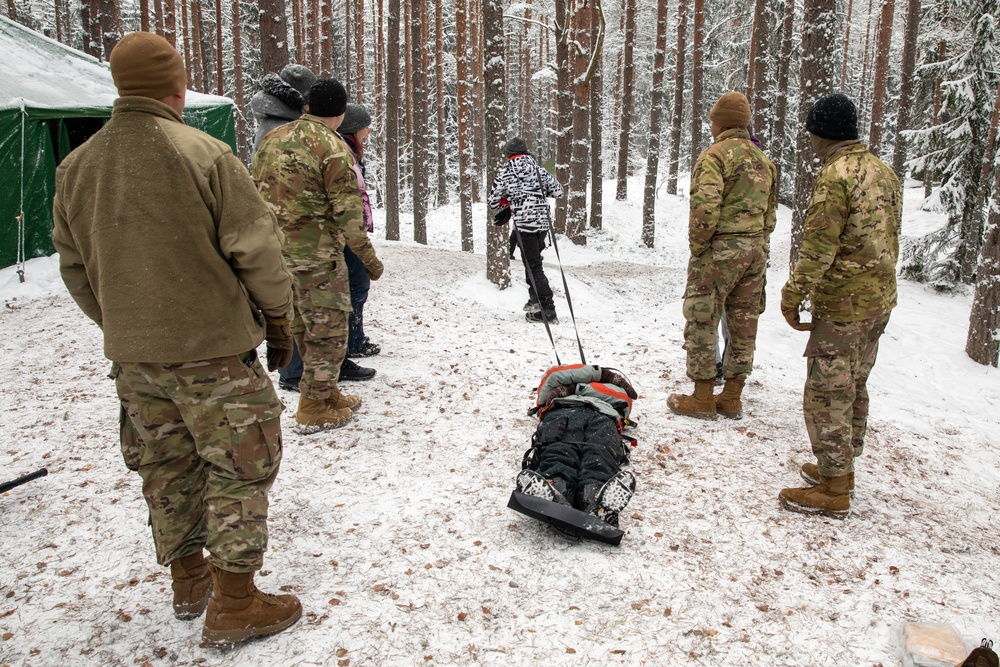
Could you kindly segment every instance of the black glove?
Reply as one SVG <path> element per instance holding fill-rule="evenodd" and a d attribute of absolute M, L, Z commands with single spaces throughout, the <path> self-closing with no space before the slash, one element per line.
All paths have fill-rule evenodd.
<path fill-rule="evenodd" d="M 512 213 L 509 207 L 502 208 L 494 215 L 493 222 L 494 225 L 503 225 L 508 223 L 512 217 Z"/>
<path fill-rule="evenodd" d="M 275 371 L 286 366 L 291 362 L 293 354 L 293 341 L 290 329 L 290 321 L 286 318 L 273 318 L 265 317 L 266 324 L 265 329 L 266 351 L 267 367 L 269 371 Z"/>

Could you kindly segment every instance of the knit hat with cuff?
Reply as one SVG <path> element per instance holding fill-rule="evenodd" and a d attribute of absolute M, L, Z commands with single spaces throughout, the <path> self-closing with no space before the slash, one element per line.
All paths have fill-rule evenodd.
<path fill-rule="evenodd" d="M 162 99 L 183 91 L 187 84 L 186 71 L 181 56 L 173 46 L 161 36 L 146 32 L 134 32 L 124 36 L 112 50 L 109 60 L 110 67 L 113 79 L 120 96 L 141 96 L 156 99 Z"/>

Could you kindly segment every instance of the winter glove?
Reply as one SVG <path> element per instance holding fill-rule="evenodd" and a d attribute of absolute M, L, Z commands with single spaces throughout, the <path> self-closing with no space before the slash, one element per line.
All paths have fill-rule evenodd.
<path fill-rule="evenodd" d="M 799 331 L 809 331 L 813 329 L 814 325 L 812 322 L 804 323 L 800 321 L 800 306 L 805 297 L 802 295 L 789 289 L 787 283 L 782 289 L 781 310 L 782 314 L 791 327 Z"/>
<path fill-rule="evenodd" d="M 376 258 L 369 264 L 365 266 L 365 271 L 370 280 L 377 281 L 383 273 L 384 267 L 381 261 Z"/>
<path fill-rule="evenodd" d="M 493 222 L 494 225 L 503 225 L 508 223 L 512 217 L 512 213 L 510 207 L 505 207 L 499 209 L 497 213 L 494 215 Z"/>
<path fill-rule="evenodd" d="M 266 323 L 265 327 L 266 353 L 267 367 L 269 371 L 275 371 L 288 365 L 292 361 L 293 351 L 293 341 L 290 329 L 290 320 L 286 318 L 275 318 L 265 317 Z"/>

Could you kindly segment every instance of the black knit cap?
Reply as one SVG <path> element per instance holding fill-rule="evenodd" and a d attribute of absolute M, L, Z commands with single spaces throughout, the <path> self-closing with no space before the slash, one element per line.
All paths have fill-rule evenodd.
<path fill-rule="evenodd" d="M 845 94 L 835 93 L 823 97 L 816 101 L 808 113 L 806 124 L 806 129 L 811 133 L 819 137 L 834 140 L 855 140 L 859 138 L 856 106 Z"/>
<path fill-rule="evenodd" d="M 309 114 L 320 117 L 336 117 L 345 113 L 347 101 L 347 91 L 341 83 L 333 79 L 319 79 L 310 87 L 308 95 Z"/>
<path fill-rule="evenodd" d="M 521 137 L 516 137 L 509 140 L 504 147 L 504 152 L 507 158 L 510 158 L 519 154 L 530 154 L 526 142 Z"/>

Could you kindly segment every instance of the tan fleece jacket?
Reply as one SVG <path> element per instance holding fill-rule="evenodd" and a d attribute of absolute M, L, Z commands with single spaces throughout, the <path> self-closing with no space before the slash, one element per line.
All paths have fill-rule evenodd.
<path fill-rule="evenodd" d="M 263 316 L 289 317 L 292 303 L 291 280 L 281 254 L 282 239 L 274 218 L 258 195 L 253 180 L 226 144 L 184 124 L 176 110 L 146 97 L 121 97 L 115 101 L 111 120 L 88 141 L 70 154 L 57 169 L 53 240 L 59 253 L 62 277 L 75 301 L 104 331 L 105 355 L 114 361 L 168 363 L 200 360 L 243 353 L 258 346 L 263 339 Z"/>

